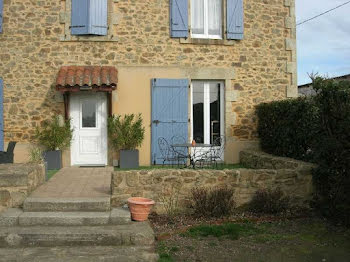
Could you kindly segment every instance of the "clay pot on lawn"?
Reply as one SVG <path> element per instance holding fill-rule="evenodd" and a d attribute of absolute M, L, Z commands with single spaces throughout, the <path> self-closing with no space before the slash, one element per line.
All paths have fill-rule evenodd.
<path fill-rule="evenodd" d="M 128 199 L 128 204 L 131 215 L 132 220 L 139 221 L 144 221 L 148 219 L 148 216 L 152 207 L 155 203 L 152 199 L 145 198 L 139 197 L 132 197 Z"/>

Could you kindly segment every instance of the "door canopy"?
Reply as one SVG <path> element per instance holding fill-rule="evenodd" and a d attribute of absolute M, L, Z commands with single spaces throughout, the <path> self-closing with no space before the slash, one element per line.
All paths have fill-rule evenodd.
<path fill-rule="evenodd" d="M 65 66 L 60 68 L 56 81 L 56 90 L 57 90 L 63 93 L 70 92 L 75 92 L 85 90 L 110 92 L 116 89 L 118 80 L 118 72 L 116 68 L 111 66 Z"/>

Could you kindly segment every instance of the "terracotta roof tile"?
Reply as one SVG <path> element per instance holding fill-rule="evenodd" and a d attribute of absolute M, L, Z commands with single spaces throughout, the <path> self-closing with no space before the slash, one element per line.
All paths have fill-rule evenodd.
<path fill-rule="evenodd" d="M 56 81 L 56 86 L 57 90 L 73 88 L 78 88 L 86 86 L 90 86 L 93 88 L 106 88 L 115 89 L 117 85 L 118 77 L 118 73 L 116 68 L 111 66 L 65 66 L 60 68 Z"/>

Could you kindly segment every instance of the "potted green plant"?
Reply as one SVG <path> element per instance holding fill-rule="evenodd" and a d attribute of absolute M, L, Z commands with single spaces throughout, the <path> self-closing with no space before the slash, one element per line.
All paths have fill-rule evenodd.
<path fill-rule="evenodd" d="M 70 144 L 72 137 L 73 129 L 71 129 L 70 120 L 65 120 L 60 116 L 55 116 L 50 120 L 44 121 L 41 127 L 37 127 L 35 137 L 41 145 L 42 145 L 47 149 L 43 153 L 44 161 L 47 162 L 48 170 L 59 169 L 62 167 L 62 150 L 70 146 Z"/>
<path fill-rule="evenodd" d="M 108 119 L 108 133 L 110 141 L 112 145 L 115 150 L 119 150 L 120 154 L 119 164 L 121 168 L 137 168 L 139 165 L 139 152 L 137 149 L 142 143 L 144 136 L 145 129 L 142 124 L 143 121 L 140 113 L 136 118 L 134 114 L 127 114 L 123 117 L 119 115 L 114 115 Z"/>

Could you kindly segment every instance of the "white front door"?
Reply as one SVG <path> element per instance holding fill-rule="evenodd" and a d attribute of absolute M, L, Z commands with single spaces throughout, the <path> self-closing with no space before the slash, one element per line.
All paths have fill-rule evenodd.
<path fill-rule="evenodd" d="M 73 138 L 71 146 L 71 165 L 107 165 L 107 99 L 105 93 L 94 93 L 72 93 L 70 100 L 70 115 L 74 129 L 73 134 Z"/>

